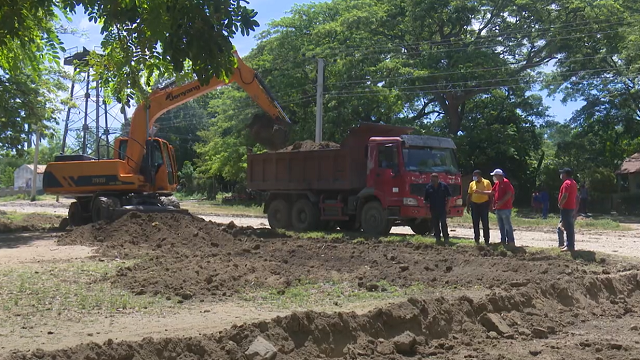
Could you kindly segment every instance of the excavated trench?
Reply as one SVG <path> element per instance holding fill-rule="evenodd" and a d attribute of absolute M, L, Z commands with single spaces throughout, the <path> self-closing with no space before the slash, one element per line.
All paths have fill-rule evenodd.
<path fill-rule="evenodd" d="M 529 358 L 562 359 L 631 359 L 640 357 L 637 308 L 640 303 L 640 273 L 635 271 L 616 275 L 585 276 L 575 279 L 571 276 L 544 284 L 514 284 L 475 300 L 465 295 L 454 298 L 414 298 L 360 315 L 353 313 L 336 313 L 300 312 L 268 321 L 238 326 L 216 334 L 187 338 L 144 339 L 136 342 L 127 341 L 83 344 L 72 348 L 48 352 L 41 351 L 13 354 L 8 359 L 98 359 L 102 360 L 145 359 L 317 359 L 325 358 L 356 359 L 418 359 L 428 357 L 444 359 L 524 359 Z"/>
<path fill-rule="evenodd" d="M 165 360 L 208 359 L 419 359 L 424 358 L 449 359 L 640 359 L 640 319 L 636 311 L 640 308 L 640 273 L 637 265 L 617 262 L 588 253 L 581 254 L 578 260 L 522 249 L 512 252 L 486 247 L 461 246 L 452 248 L 406 242 L 389 243 L 374 239 L 353 242 L 348 239 L 306 239 L 287 236 L 265 229 L 240 228 L 232 224 L 216 224 L 189 215 L 132 213 L 110 224 L 93 224 L 64 233 L 57 242 L 61 245 L 91 245 L 102 259 L 136 259 L 135 264 L 121 269 L 110 281 L 113 285 L 140 295 L 160 295 L 193 302 L 216 301 L 253 288 L 289 289 L 302 280 L 321 283 L 338 279 L 362 291 L 369 291 L 371 284 L 381 281 L 402 288 L 419 282 L 427 289 L 457 288 L 451 296 L 443 297 L 425 291 L 423 295 L 363 314 L 349 312 L 325 313 L 306 311 L 257 323 L 237 326 L 221 332 L 197 337 L 177 337 L 85 344 L 54 351 L 25 351 L 8 355 L 9 359 L 84 359 L 107 360 L 160 359 Z M 482 288 L 482 296 L 471 297 L 476 287 Z"/>

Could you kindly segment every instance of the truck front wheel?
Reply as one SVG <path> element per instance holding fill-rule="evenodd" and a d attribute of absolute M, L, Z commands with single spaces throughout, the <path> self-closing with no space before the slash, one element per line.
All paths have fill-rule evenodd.
<path fill-rule="evenodd" d="M 292 209 L 292 225 L 295 231 L 299 231 L 300 232 L 317 230 L 320 224 L 320 216 L 319 209 L 315 206 L 307 199 L 299 199 L 294 205 Z"/>
<path fill-rule="evenodd" d="M 277 199 L 270 204 L 267 212 L 268 220 L 269 224 L 272 229 L 286 229 L 290 227 L 291 221 L 290 211 L 289 206 L 285 200 L 281 199 Z"/>
<path fill-rule="evenodd" d="M 384 236 L 389 234 L 392 227 L 392 223 L 388 218 L 386 212 L 379 201 L 371 201 L 363 206 L 361 219 L 363 231 L 366 233 L 377 236 Z"/>
<path fill-rule="evenodd" d="M 417 221 L 413 223 L 410 227 L 413 232 L 418 235 L 429 235 L 431 232 L 431 226 L 430 219 L 422 219 L 421 221 Z"/>

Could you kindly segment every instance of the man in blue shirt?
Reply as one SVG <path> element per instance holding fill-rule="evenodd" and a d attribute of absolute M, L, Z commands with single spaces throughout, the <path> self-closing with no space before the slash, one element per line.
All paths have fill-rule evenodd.
<path fill-rule="evenodd" d="M 441 235 L 443 235 L 445 244 L 449 244 L 449 239 L 448 226 L 446 220 L 448 209 L 449 198 L 451 197 L 450 189 L 446 183 L 439 181 L 439 177 L 437 173 L 431 173 L 431 182 L 426 186 L 424 198 L 426 204 L 428 203 L 430 207 L 432 226 L 434 230 L 434 235 L 436 239 L 436 243 L 441 243 Z"/>
<path fill-rule="evenodd" d="M 549 194 L 546 188 L 547 187 L 542 186 L 539 193 L 540 199 L 541 204 L 542 202 L 542 215 L 543 219 L 547 219 L 549 211 Z"/>

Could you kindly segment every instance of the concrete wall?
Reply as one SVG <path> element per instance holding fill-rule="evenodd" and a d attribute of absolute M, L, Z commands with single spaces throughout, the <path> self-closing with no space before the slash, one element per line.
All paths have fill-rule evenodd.
<path fill-rule="evenodd" d="M 14 173 L 14 189 L 17 190 L 21 187 L 23 187 L 26 189 L 30 189 L 33 175 L 33 171 L 31 167 L 25 164 L 16 169 Z M 43 174 L 37 174 L 37 184 L 36 189 L 40 191 L 43 187 Z"/>

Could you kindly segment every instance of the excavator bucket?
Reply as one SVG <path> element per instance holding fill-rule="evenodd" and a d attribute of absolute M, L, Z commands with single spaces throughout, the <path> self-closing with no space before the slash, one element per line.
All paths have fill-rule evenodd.
<path fill-rule="evenodd" d="M 287 146 L 289 138 L 290 123 L 283 121 L 278 121 L 267 114 L 256 114 L 248 125 L 249 133 L 253 141 L 261 145 L 270 151 L 274 151 L 279 150 Z"/>

